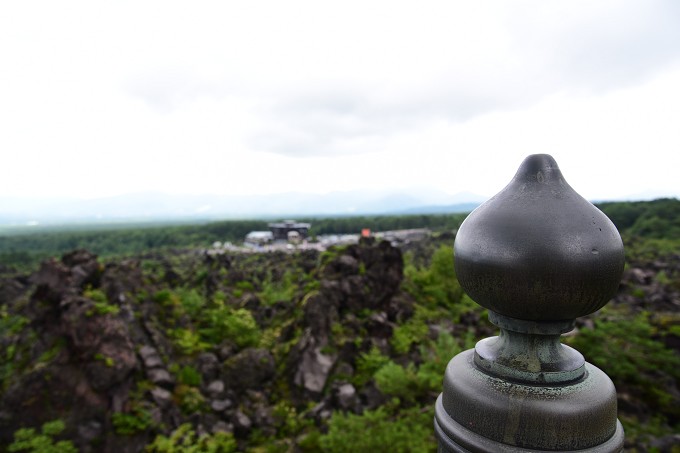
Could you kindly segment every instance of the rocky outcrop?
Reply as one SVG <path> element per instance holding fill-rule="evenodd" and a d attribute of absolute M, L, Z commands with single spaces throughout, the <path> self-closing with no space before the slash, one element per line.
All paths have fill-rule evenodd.
<path fill-rule="evenodd" d="M 675 312 L 680 310 L 680 287 L 672 282 L 673 276 L 680 274 L 680 255 L 673 255 L 664 260 L 655 260 L 647 262 L 630 263 L 624 272 L 619 291 L 613 302 L 626 304 L 638 310 L 649 309 L 656 311 L 668 311 Z"/>
<path fill-rule="evenodd" d="M 274 377 L 275 371 L 275 364 L 274 359 L 270 351 L 259 348 L 247 348 L 232 357 L 225 362 L 223 368 L 223 374 L 226 384 L 232 389 L 238 392 L 242 392 L 249 389 L 256 389 L 260 388 L 266 384 Z"/>
<path fill-rule="evenodd" d="M 39 427 L 43 422 L 59 418 L 66 422 L 65 438 L 72 439 L 81 451 L 140 452 L 158 434 L 167 434 L 187 422 L 197 434 L 224 432 L 234 435 L 241 451 L 249 448 L 249 439 L 274 435 L 292 427 L 285 420 L 288 416 L 297 423 L 314 424 L 322 433 L 335 411 L 359 413 L 381 407 L 394 399 L 391 394 L 384 394 L 361 362 L 362 355 L 374 350 L 398 365 L 419 367 L 425 358 L 418 343 L 405 352 L 396 352 L 394 338 L 404 324 L 415 321 L 416 297 L 402 290 L 403 262 L 400 250 L 385 242 L 377 244 L 363 243 L 323 253 L 218 256 L 208 257 L 194 253 L 161 256 L 151 263 L 129 258 L 105 263 L 87 251 L 75 251 L 58 260 L 46 260 L 32 276 L 0 275 L 0 308 L 11 317 L 12 333 L 0 337 L 1 353 L 12 355 L 10 372 L 0 388 L 0 450 L 10 442 L 12 433 L 20 427 Z M 656 309 L 677 312 L 680 302 L 676 278 L 680 273 L 680 261 L 631 263 L 613 304 L 625 304 L 638 311 Z M 412 323 L 420 335 L 434 341 L 445 333 L 459 337 L 496 335 L 496 331 L 476 310 L 463 310 L 458 317 Z M 648 414 L 649 406 L 620 388 L 619 408 L 627 413 Z M 275 294 L 286 274 L 294 289 L 269 298 L 263 288 L 266 280 Z M 669 333 L 658 340 L 677 350 L 680 340 Z M 655 443 L 661 451 L 677 439 L 668 435 Z M 586 318 L 578 322 L 581 329 L 595 328 L 595 321 Z M 658 382 L 668 389 L 674 383 Z"/>
<path fill-rule="evenodd" d="M 362 331 L 367 332 L 373 337 L 385 337 L 391 333 L 393 326 L 386 313 L 390 308 L 392 300 L 399 290 L 403 274 L 403 261 L 400 250 L 383 241 L 376 246 L 363 243 L 349 246 L 327 263 L 321 272 L 320 289 L 307 295 L 303 302 L 303 333 L 290 354 L 289 363 L 292 370 L 292 385 L 300 391 L 299 398 L 319 399 L 325 391 L 329 377 L 342 353 L 341 347 L 346 339 L 360 336 Z M 356 313 L 373 313 L 366 319 L 359 322 Z"/>
<path fill-rule="evenodd" d="M 105 273 L 96 256 L 80 249 L 64 256 L 61 261 L 47 260 L 29 280 L 34 290 L 23 313 L 30 321 L 30 329 L 25 331 L 26 335 L 37 335 L 38 341 L 29 350 L 23 347 L 27 344 L 20 340 L 14 343 L 13 348 L 19 360 L 33 364 L 26 369 L 19 370 L 4 383 L 9 387 L 2 395 L 0 406 L 7 417 L 0 421 L 0 433 L 10 433 L 22 426 L 31 426 L 67 415 L 77 443 L 79 438 L 88 439 L 104 425 L 114 403 L 121 406 L 127 398 L 127 389 L 132 385 L 132 374 L 139 367 L 128 325 L 118 314 L 120 306 L 88 297 L 92 290 L 98 288 Z"/>
<path fill-rule="evenodd" d="M 386 306 L 399 289 L 403 276 L 403 259 L 400 250 L 383 241 L 376 246 L 369 246 L 361 244 L 347 247 L 344 253 L 326 265 L 322 273 L 321 283 L 322 291 L 331 296 L 337 301 L 339 309 L 357 312 L 363 309 L 380 309 Z"/>

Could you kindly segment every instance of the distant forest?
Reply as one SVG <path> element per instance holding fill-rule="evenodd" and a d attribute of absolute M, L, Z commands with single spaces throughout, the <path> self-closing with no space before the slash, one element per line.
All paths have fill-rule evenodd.
<path fill-rule="evenodd" d="M 267 230 L 267 220 L 230 220 L 188 225 L 133 225 L 92 226 L 90 230 L 85 225 L 69 229 L 6 233 L 0 237 L 0 264 L 20 268 L 31 266 L 50 256 L 59 256 L 67 251 L 82 248 L 104 257 L 131 255 L 156 250 L 207 247 L 215 241 L 240 243 L 249 231 Z M 631 243 L 626 246 L 640 247 L 642 243 L 637 238 L 657 241 L 656 247 L 667 248 L 680 238 L 680 201 L 676 199 L 660 199 L 652 201 L 598 203 L 597 207 L 610 217 L 619 230 Z M 379 231 L 416 228 L 429 228 L 436 232 L 456 230 L 468 214 L 457 214 L 364 216 L 327 218 L 301 218 L 296 220 L 312 223 L 310 235 L 341 234 L 357 233 L 364 228 Z"/>

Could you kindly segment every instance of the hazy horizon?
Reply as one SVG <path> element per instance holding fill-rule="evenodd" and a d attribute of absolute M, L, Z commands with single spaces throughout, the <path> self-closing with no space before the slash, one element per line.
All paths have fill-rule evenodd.
<path fill-rule="evenodd" d="M 185 222 L 211 220 L 278 218 L 325 216 L 378 215 L 385 214 L 396 215 L 468 212 L 491 197 L 468 193 L 462 193 L 451 196 L 440 192 L 427 192 L 422 190 L 417 193 L 402 193 L 351 191 L 322 194 L 287 193 L 269 195 L 227 196 L 210 194 L 196 195 L 178 195 L 149 192 L 141 194 L 125 194 L 102 198 L 84 199 L 61 197 L 46 199 L 34 199 L 18 197 L 0 197 L 4 209 L 0 213 L 0 226 L 11 227 L 90 224 L 154 222 Z M 611 201 L 641 201 L 662 198 L 653 194 L 618 199 L 602 200 L 589 200 L 593 203 Z"/>

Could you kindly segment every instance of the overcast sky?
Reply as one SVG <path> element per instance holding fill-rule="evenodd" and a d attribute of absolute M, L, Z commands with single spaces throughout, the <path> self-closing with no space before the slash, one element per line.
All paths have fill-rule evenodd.
<path fill-rule="evenodd" d="M 526 154 L 552 153 L 571 186 L 591 201 L 646 195 L 680 196 L 680 1 L 514 1 L 307 2 L 279 1 L 110 2 L 26 1 L 4 2 L 0 5 L 0 196 L 72 196 L 89 198 L 145 191 L 176 193 L 255 194 L 294 191 L 320 193 L 361 189 L 400 190 L 428 187 L 453 194 L 464 191 L 490 196 L 506 186 Z"/>

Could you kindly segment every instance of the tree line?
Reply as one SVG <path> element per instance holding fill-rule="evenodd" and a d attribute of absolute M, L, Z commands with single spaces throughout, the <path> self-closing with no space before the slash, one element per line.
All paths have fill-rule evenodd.
<path fill-rule="evenodd" d="M 58 256 L 73 249 L 84 248 L 103 257 L 138 254 L 150 251 L 177 248 L 206 247 L 217 241 L 240 243 L 250 231 L 267 230 L 268 220 L 230 220 L 191 224 L 149 225 L 76 226 L 57 231 L 40 230 L 35 232 L 0 235 L 0 265 L 19 267 L 33 266 L 47 257 Z M 631 237 L 670 240 L 680 240 L 680 200 L 667 198 L 650 201 L 598 203 L 598 207 L 609 216 L 622 234 Z M 358 233 L 365 228 L 375 231 L 421 228 L 427 228 L 437 231 L 455 231 L 468 214 L 454 214 L 357 216 L 335 217 L 310 217 L 298 219 L 312 224 L 310 236 Z"/>

